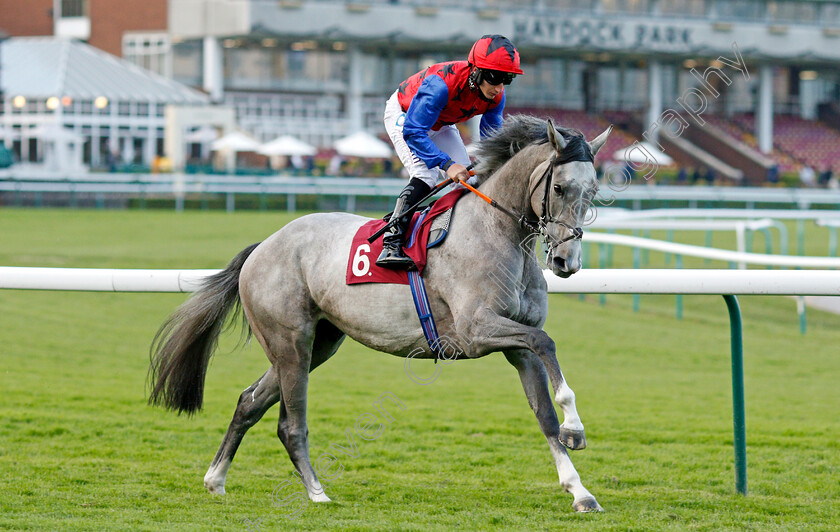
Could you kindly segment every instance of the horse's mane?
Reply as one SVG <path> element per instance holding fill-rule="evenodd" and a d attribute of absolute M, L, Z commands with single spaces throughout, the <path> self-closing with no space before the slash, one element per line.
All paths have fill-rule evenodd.
<path fill-rule="evenodd" d="M 529 145 L 548 143 L 547 120 L 529 115 L 516 114 L 508 117 L 504 120 L 502 127 L 478 142 L 475 154 L 477 161 L 474 169 L 480 183 L 486 180 L 517 153 Z M 579 130 L 555 126 L 556 130 L 566 139 L 567 145 L 557 162 L 562 163 L 573 161 L 595 161 L 591 150 L 583 134 Z"/>

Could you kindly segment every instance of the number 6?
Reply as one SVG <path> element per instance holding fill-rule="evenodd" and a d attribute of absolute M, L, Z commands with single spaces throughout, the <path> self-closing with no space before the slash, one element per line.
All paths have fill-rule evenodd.
<path fill-rule="evenodd" d="M 358 277 L 366 275 L 370 267 L 370 261 L 368 256 L 363 253 L 369 253 L 371 249 L 369 244 L 362 244 L 357 249 L 352 262 L 352 273 Z"/>

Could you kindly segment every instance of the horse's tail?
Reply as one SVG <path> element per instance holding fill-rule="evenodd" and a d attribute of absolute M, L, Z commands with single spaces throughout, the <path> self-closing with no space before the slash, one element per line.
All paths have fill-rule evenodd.
<path fill-rule="evenodd" d="M 192 414 L 202 408 L 205 376 L 211 356 L 217 345 L 218 338 L 227 316 L 233 308 L 237 314 L 241 311 L 239 296 L 239 276 L 245 261 L 259 244 L 253 244 L 239 253 L 224 270 L 204 280 L 201 288 L 163 323 L 153 339 L 150 351 L 149 383 L 153 386 L 148 403 L 163 406 L 169 409 Z M 250 331 L 247 321 L 243 316 L 244 326 Z"/>

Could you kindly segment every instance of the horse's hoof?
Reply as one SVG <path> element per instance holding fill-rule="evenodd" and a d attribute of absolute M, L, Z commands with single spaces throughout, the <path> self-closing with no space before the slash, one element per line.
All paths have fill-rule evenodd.
<path fill-rule="evenodd" d="M 310 500 L 317 503 L 320 502 L 331 502 L 331 500 L 322 490 L 322 492 L 315 494 L 309 494 Z"/>
<path fill-rule="evenodd" d="M 560 429 L 559 440 L 566 448 L 573 450 L 583 450 L 586 446 L 586 441 L 585 432 L 582 430 L 573 430 L 567 429 L 561 426 Z"/>
<path fill-rule="evenodd" d="M 211 493 L 215 495 L 225 495 L 226 491 L 224 485 L 217 485 L 211 482 L 212 481 L 205 480 L 204 484 L 207 490 Z"/>
<path fill-rule="evenodd" d="M 602 512 L 604 511 L 595 498 L 591 497 L 587 497 L 582 499 L 574 501 L 573 507 L 576 512 L 580 512 L 584 513 L 589 512 Z"/>
<path fill-rule="evenodd" d="M 215 467 L 211 467 L 204 476 L 203 481 L 205 488 L 211 493 L 217 495 L 225 495 L 225 475 L 220 475 Z"/>

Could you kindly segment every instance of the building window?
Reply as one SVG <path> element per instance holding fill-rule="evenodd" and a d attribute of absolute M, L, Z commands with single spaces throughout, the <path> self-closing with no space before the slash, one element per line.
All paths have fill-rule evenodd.
<path fill-rule="evenodd" d="M 143 68 L 168 78 L 172 78 L 172 64 L 171 43 L 168 35 L 163 33 L 127 33 L 123 35 L 122 50 L 122 55 L 124 59 Z"/>
<path fill-rule="evenodd" d="M 770 20 L 776 22 L 813 22 L 816 18 L 816 5 L 809 2 L 775 1 L 767 2 L 767 15 Z"/>
<path fill-rule="evenodd" d="M 87 0 L 61 0 L 61 18 L 82 17 L 88 17 L 88 4 Z"/>
<path fill-rule="evenodd" d="M 275 49 L 262 48 L 258 46 L 243 46 L 225 49 L 225 84 L 229 86 L 240 86 L 265 88 L 270 85 L 271 77 L 271 55 Z"/>
<path fill-rule="evenodd" d="M 820 19 L 824 24 L 833 25 L 840 24 L 840 4 L 831 4 L 827 3 L 822 6 L 822 11 Z"/>
<path fill-rule="evenodd" d="M 718 0 L 717 5 L 717 16 L 723 19 L 750 20 L 760 19 L 763 13 L 762 6 L 758 0 Z"/>
<path fill-rule="evenodd" d="M 679 15 L 702 16 L 706 15 L 706 0 L 660 0 L 660 6 L 661 12 L 666 15 Z"/>
<path fill-rule="evenodd" d="M 202 60 L 203 54 L 201 41 L 194 40 L 174 44 L 172 48 L 172 79 L 186 85 L 197 86 L 202 86 Z"/>
<path fill-rule="evenodd" d="M 615 13 L 619 12 L 630 13 L 646 13 L 649 8 L 648 0 L 602 0 L 601 5 L 602 10 L 607 13 Z"/>
<path fill-rule="evenodd" d="M 590 11 L 594 8 L 595 0 L 544 0 L 545 7 L 548 9 L 562 9 L 571 10 Z"/>

